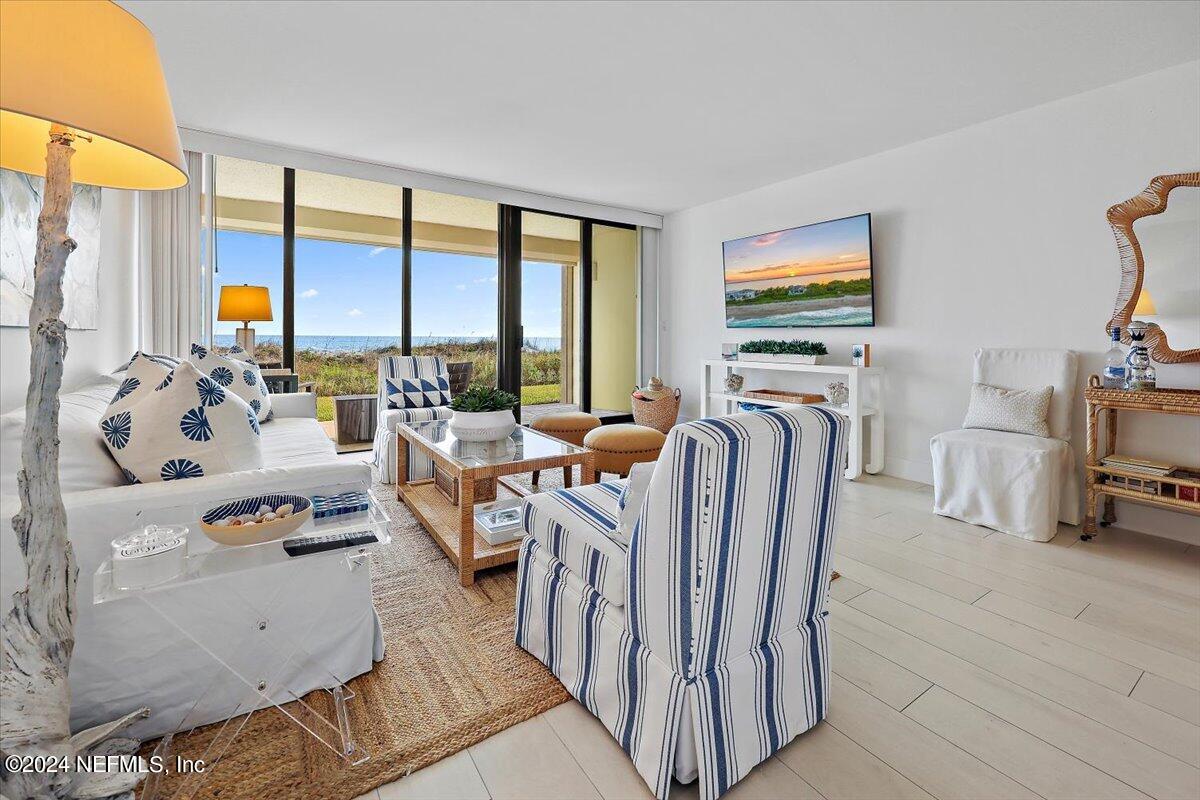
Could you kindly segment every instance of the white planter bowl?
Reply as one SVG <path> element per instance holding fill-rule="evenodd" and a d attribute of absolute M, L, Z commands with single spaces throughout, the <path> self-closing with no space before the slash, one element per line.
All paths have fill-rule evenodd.
<path fill-rule="evenodd" d="M 470 412 L 454 411 L 448 427 L 459 441 L 481 442 L 494 441 L 506 438 L 515 430 L 516 422 L 512 410 L 485 412 Z"/>
<path fill-rule="evenodd" d="M 824 356 L 814 355 L 778 354 L 750 353 L 742 352 L 738 354 L 738 361 L 755 361 L 789 363 L 812 365 L 820 364 Z"/>

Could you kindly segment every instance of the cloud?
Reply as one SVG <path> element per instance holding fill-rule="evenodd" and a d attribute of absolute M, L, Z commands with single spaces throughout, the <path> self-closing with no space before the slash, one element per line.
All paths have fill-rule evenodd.
<path fill-rule="evenodd" d="M 780 239 L 786 231 L 781 231 L 763 235 L 754 239 L 751 246 L 758 247 L 764 247 L 772 245 Z"/>
<path fill-rule="evenodd" d="M 373 248 L 368 254 L 369 257 L 373 258 L 389 249 L 381 246 Z"/>
<path fill-rule="evenodd" d="M 479 284 L 487 283 L 489 282 L 494 283 L 498 283 L 498 274 L 494 274 L 489 277 L 479 278 L 474 279 L 472 283 Z"/>
<path fill-rule="evenodd" d="M 299 297 L 307 299 L 315 297 L 319 294 L 318 290 L 310 288 L 300 293 Z"/>
<path fill-rule="evenodd" d="M 460 291 L 465 291 L 467 287 L 466 286 L 465 284 L 459 284 L 455 285 L 456 290 Z"/>
<path fill-rule="evenodd" d="M 348 316 L 355 317 L 362 316 L 363 312 L 357 308 L 353 308 L 346 312 Z"/>

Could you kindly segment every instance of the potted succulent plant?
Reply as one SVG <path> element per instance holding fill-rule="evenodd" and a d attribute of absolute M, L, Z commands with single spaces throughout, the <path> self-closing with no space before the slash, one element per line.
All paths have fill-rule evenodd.
<path fill-rule="evenodd" d="M 738 359 L 746 361 L 767 361 L 806 364 L 819 364 L 827 351 L 825 343 L 805 340 L 795 340 L 789 341 L 764 339 L 740 343 Z"/>
<path fill-rule="evenodd" d="M 491 387 L 473 386 L 453 397 L 450 406 L 454 413 L 449 425 L 451 432 L 461 441 L 485 442 L 503 439 L 510 435 L 516 426 L 513 410 L 521 401 L 513 394 Z"/>

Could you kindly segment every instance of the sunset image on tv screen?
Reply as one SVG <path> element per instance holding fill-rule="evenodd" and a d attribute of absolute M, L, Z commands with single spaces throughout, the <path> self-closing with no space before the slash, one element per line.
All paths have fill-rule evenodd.
<path fill-rule="evenodd" d="M 728 241 L 723 244 L 727 328 L 769 327 L 870 326 L 874 324 L 870 228 L 870 214 L 856 216 Z"/>

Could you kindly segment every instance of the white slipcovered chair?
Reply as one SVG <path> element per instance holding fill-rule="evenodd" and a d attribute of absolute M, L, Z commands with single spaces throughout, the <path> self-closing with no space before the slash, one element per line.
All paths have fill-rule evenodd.
<path fill-rule="evenodd" d="M 975 354 L 973 382 L 1010 389 L 1041 389 L 1053 386 L 1047 422 L 1051 438 L 985 429 L 961 429 L 935 435 L 930 442 L 934 479 L 934 513 L 1035 541 L 1048 541 L 1056 535 L 1058 521 L 1076 525 L 1080 522 L 1080 489 L 1070 437 L 1078 359 L 1074 352 L 1062 350 L 978 349 Z"/>
<path fill-rule="evenodd" d="M 702 798 L 714 800 L 761 762 L 826 716 L 829 680 L 828 637 L 825 609 L 839 488 L 846 454 L 846 425 L 840 416 L 818 408 L 794 407 L 697 421 L 672 428 L 652 474 L 640 513 L 628 539 L 617 527 L 624 480 L 532 495 L 523 506 L 525 537 L 519 559 L 515 641 L 545 664 L 616 738 L 656 796 L 665 800 L 673 774 L 685 783 L 699 777 Z"/>
<path fill-rule="evenodd" d="M 378 470 L 380 483 L 395 483 L 395 476 L 397 436 L 396 427 L 402 423 L 449 419 L 453 414 L 448 404 L 426 405 L 404 408 L 400 407 L 389 398 L 397 396 L 397 390 L 402 390 L 402 381 L 416 382 L 423 381 L 428 385 L 445 387 L 445 398 L 449 399 L 449 378 L 446 363 L 438 356 L 389 356 L 378 359 L 378 419 L 373 448 L 373 462 Z M 408 481 L 429 478 L 433 476 L 433 465 L 429 457 L 409 445 L 408 456 Z M 437 395 L 435 391 L 426 393 L 426 400 Z"/>

